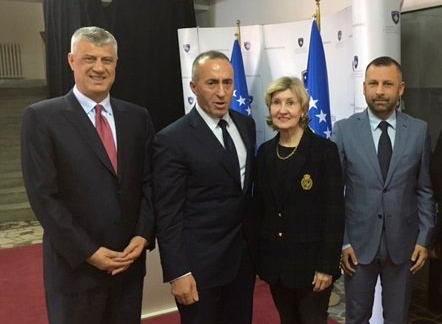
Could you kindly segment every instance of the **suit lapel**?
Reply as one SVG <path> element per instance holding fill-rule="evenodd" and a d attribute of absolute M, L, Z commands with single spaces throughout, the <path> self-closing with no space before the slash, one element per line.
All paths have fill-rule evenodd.
<path fill-rule="evenodd" d="M 222 145 L 199 114 L 194 107 L 188 114 L 190 121 L 190 126 L 194 129 L 195 141 L 199 142 L 212 157 L 219 162 L 229 175 L 233 177 L 238 184 L 241 185 L 239 181 L 240 181 L 223 146 Z"/>
<path fill-rule="evenodd" d="M 125 128 L 125 126 L 130 125 L 130 122 L 125 120 L 127 116 L 125 107 L 118 105 L 111 97 L 111 105 L 114 116 L 116 132 L 117 144 L 117 148 L 118 178 L 121 180 L 123 177 L 125 168 L 121 166 L 127 165 L 128 162 L 126 160 L 128 156 L 127 149 L 129 148 L 130 142 L 128 138 L 129 132 Z"/>
<path fill-rule="evenodd" d="M 72 123 L 74 127 L 78 132 L 81 137 L 97 156 L 100 160 L 111 173 L 116 176 L 112 166 L 109 158 L 98 134 L 94 126 L 75 97 L 72 90 L 64 97 L 67 104 L 67 109 L 63 111 L 66 118 Z M 117 128 L 117 139 L 118 137 L 118 126 Z"/>
<path fill-rule="evenodd" d="M 364 151 L 364 155 L 373 169 L 380 182 L 383 183 L 383 179 L 378 160 L 375 146 L 373 140 L 373 136 L 372 131 L 370 127 L 370 123 L 367 110 L 360 114 L 359 121 L 359 125 L 355 125 L 356 127 L 355 132 L 359 134 L 359 136 L 361 143 L 360 148 Z"/>
<path fill-rule="evenodd" d="M 408 125 L 407 121 L 403 114 L 397 111 L 396 120 L 395 140 L 394 144 L 391 160 L 389 167 L 385 184 L 387 185 L 390 181 L 394 172 L 395 168 L 397 167 L 400 160 L 405 150 L 407 141 L 408 140 L 409 132 L 407 131 Z"/>
<path fill-rule="evenodd" d="M 245 171 L 244 184 L 243 189 L 245 190 L 249 187 L 249 183 L 251 180 L 252 160 L 255 154 L 254 149 L 254 143 L 250 143 L 250 139 L 254 137 L 250 133 L 249 135 L 249 130 L 246 124 L 245 119 L 239 118 L 237 114 L 229 113 L 238 130 L 246 149 L 246 162 Z"/>
<path fill-rule="evenodd" d="M 263 189 L 269 192 L 269 194 L 273 199 L 279 211 L 282 209 L 282 203 L 280 197 L 281 191 L 281 187 L 276 176 L 277 169 L 277 165 L 276 148 L 278 144 L 279 140 L 279 132 L 272 140 L 265 155 L 266 159 L 265 161 L 265 165 L 263 169 L 259 171 L 266 175 L 263 177 L 268 180 L 264 182 L 271 184 Z"/>

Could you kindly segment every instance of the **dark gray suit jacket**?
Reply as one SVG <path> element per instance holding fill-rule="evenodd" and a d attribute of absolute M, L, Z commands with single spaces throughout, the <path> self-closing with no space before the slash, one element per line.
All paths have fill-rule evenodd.
<path fill-rule="evenodd" d="M 154 132 L 150 117 L 146 109 L 127 102 L 111 98 L 111 103 L 114 114 L 118 146 L 118 177 L 114 172 L 107 154 L 95 128 L 71 90 L 67 95 L 43 101 L 28 107 L 24 113 L 22 132 L 22 166 L 25 183 L 31 207 L 44 229 L 43 245 L 44 251 L 44 268 L 45 286 L 48 291 L 77 292 L 109 283 L 113 280 L 126 280 L 143 277 L 145 272 L 145 253 L 125 272 L 114 277 L 88 264 L 86 260 L 101 246 L 121 252 L 135 235 L 141 235 L 150 242 L 154 242 L 154 222 L 151 193 L 150 147 Z"/>

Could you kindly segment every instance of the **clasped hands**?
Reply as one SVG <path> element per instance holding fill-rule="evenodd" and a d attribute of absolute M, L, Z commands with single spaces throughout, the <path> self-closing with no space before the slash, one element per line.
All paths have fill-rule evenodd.
<path fill-rule="evenodd" d="M 88 263 L 101 270 L 105 271 L 114 276 L 122 272 L 126 271 L 135 260 L 140 256 L 142 252 L 148 245 L 148 241 L 144 238 L 140 236 L 134 236 L 131 240 L 125 249 L 121 252 L 108 249 L 104 247 L 100 247 L 94 254 L 87 259 Z"/>

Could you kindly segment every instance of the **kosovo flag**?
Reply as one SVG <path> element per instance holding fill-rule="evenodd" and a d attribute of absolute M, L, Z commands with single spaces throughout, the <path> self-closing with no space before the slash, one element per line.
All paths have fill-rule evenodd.
<path fill-rule="evenodd" d="M 231 105 L 231 109 L 235 110 L 243 114 L 247 115 L 251 115 L 251 101 L 248 92 L 245 74 L 242 56 L 240 46 L 237 39 L 235 40 L 233 46 L 232 54 L 231 59 L 231 63 L 233 67 L 234 73 L 234 91 Z"/>
<path fill-rule="evenodd" d="M 309 110 L 310 126 L 313 132 L 320 136 L 324 137 L 328 139 L 331 137 L 331 123 L 330 108 L 329 93 L 327 71 L 325 56 L 323 46 L 322 39 L 315 20 L 312 22 L 307 70 L 304 78 L 305 86 L 310 96 Z"/>

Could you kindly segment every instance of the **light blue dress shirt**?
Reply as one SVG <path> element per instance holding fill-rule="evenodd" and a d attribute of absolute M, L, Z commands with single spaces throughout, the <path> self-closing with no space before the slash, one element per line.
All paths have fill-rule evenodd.
<path fill-rule="evenodd" d="M 370 129 L 371 129 L 376 152 L 378 151 L 378 146 L 380 137 L 382 133 L 382 130 L 378 127 L 380 122 L 383 120 L 378 117 L 368 108 L 368 110 L 367 108 L 370 125 Z M 389 126 L 387 130 L 392 146 L 392 151 L 394 148 L 396 128 L 396 112 L 394 109 L 393 113 L 384 121 L 388 122 Z"/>

